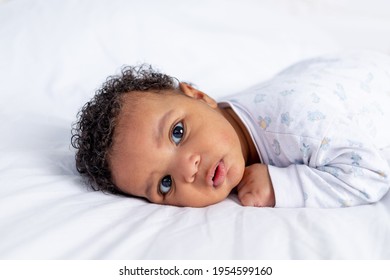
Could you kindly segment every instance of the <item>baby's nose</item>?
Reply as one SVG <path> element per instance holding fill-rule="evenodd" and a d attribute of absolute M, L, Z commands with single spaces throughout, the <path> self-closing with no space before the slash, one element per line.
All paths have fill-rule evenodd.
<path fill-rule="evenodd" d="M 194 182 L 194 181 L 198 172 L 198 170 L 200 162 L 200 156 L 198 155 L 191 155 L 183 162 L 181 167 L 178 168 L 182 168 L 184 180 L 188 183 L 190 183 Z"/>

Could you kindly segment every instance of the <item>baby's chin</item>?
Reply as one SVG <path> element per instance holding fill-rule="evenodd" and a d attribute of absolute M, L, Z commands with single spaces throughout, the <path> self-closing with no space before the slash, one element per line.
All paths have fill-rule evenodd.
<path fill-rule="evenodd" d="M 192 206 L 189 207 L 201 208 L 199 207 L 205 207 L 217 204 L 225 200 L 230 194 L 232 190 L 230 190 L 218 195 L 219 196 L 214 198 L 216 199 L 207 200 L 203 201 L 200 201 L 197 205 L 197 207 L 195 204 Z M 233 189 L 235 189 L 234 186 Z"/>

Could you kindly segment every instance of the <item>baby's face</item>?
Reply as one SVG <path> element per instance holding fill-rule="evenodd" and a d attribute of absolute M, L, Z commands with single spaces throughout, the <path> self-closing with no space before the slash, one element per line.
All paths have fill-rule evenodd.
<path fill-rule="evenodd" d="M 201 207 L 217 203 L 226 198 L 234 187 L 240 182 L 244 172 L 245 162 L 239 138 L 236 131 L 226 117 L 224 112 L 218 108 L 215 101 L 203 93 L 187 85 L 181 85 L 184 94 L 170 92 L 158 93 L 147 93 L 148 97 L 140 97 L 135 104 L 130 99 L 125 97 L 115 133 L 113 146 L 109 161 L 114 182 L 123 192 L 136 196 L 143 197 L 154 203 L 180 206 Z"/>

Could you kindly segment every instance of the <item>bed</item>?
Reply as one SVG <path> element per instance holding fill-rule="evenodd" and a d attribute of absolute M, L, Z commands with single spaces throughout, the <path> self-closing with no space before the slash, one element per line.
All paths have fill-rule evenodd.
<path fill-rule="evenodd" d="M 282 209 L 242 207 L 234 193 L 219 204 L 200 209 L 153 205 L 141 199 L 124 197 L 92 191 L 85 185 L 75 169 L 73 149 L 70 144 L 71 127 L 81 106 L 88 101 L 107 76 L 118 73 L 122 66 L 146 62 L 179 79 L 190 82 L 217 99 L 269 78 L 295 61 L 325 53 L 358 48 L 390 53 L 390 3 L 384 0 L 357 0 L 329 1 L 322 0 L 230 1 L 219 0 L 161 1 L 89 0 L 85 1 L 3 0 L 0 4 L 0 236 L 0 259 L 130 259 L 181 259 L 185 260 L 238 259 L 390 259 L 390 197 L 389 193 L 377 204 L 341 209 Z M 390 164 L 390 147 L 386 153 Z"/>

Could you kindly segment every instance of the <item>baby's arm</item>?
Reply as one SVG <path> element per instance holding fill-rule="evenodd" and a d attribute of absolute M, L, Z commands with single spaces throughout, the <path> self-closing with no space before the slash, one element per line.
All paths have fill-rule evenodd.
<path fill-rule="evenodd" d="M 267 165 L 261 164 L 254 164 L 246 167 L 243 178 L 237 187 L 238 197 L 243 206 L 268 207 L 275 207 L 275 197 L 274 192 Z"/>
<path fill-rule="evenodd" d="M 307 139 L 307 147 L 312 151 L 306 164 L 294 164 L 284 167 L 268 166 L 273 185 L 276 199 L 276 207 L 315 207 L 328 208 L 352 206 L 367 204 L 379 201 L 389 189 L 390 183 L 390 171 L 389 166 L 379 150 L 371 141 L 370 136 L 350 122 L 338 121 L 332 125 L 323 141 L 318 144 Z"/>

